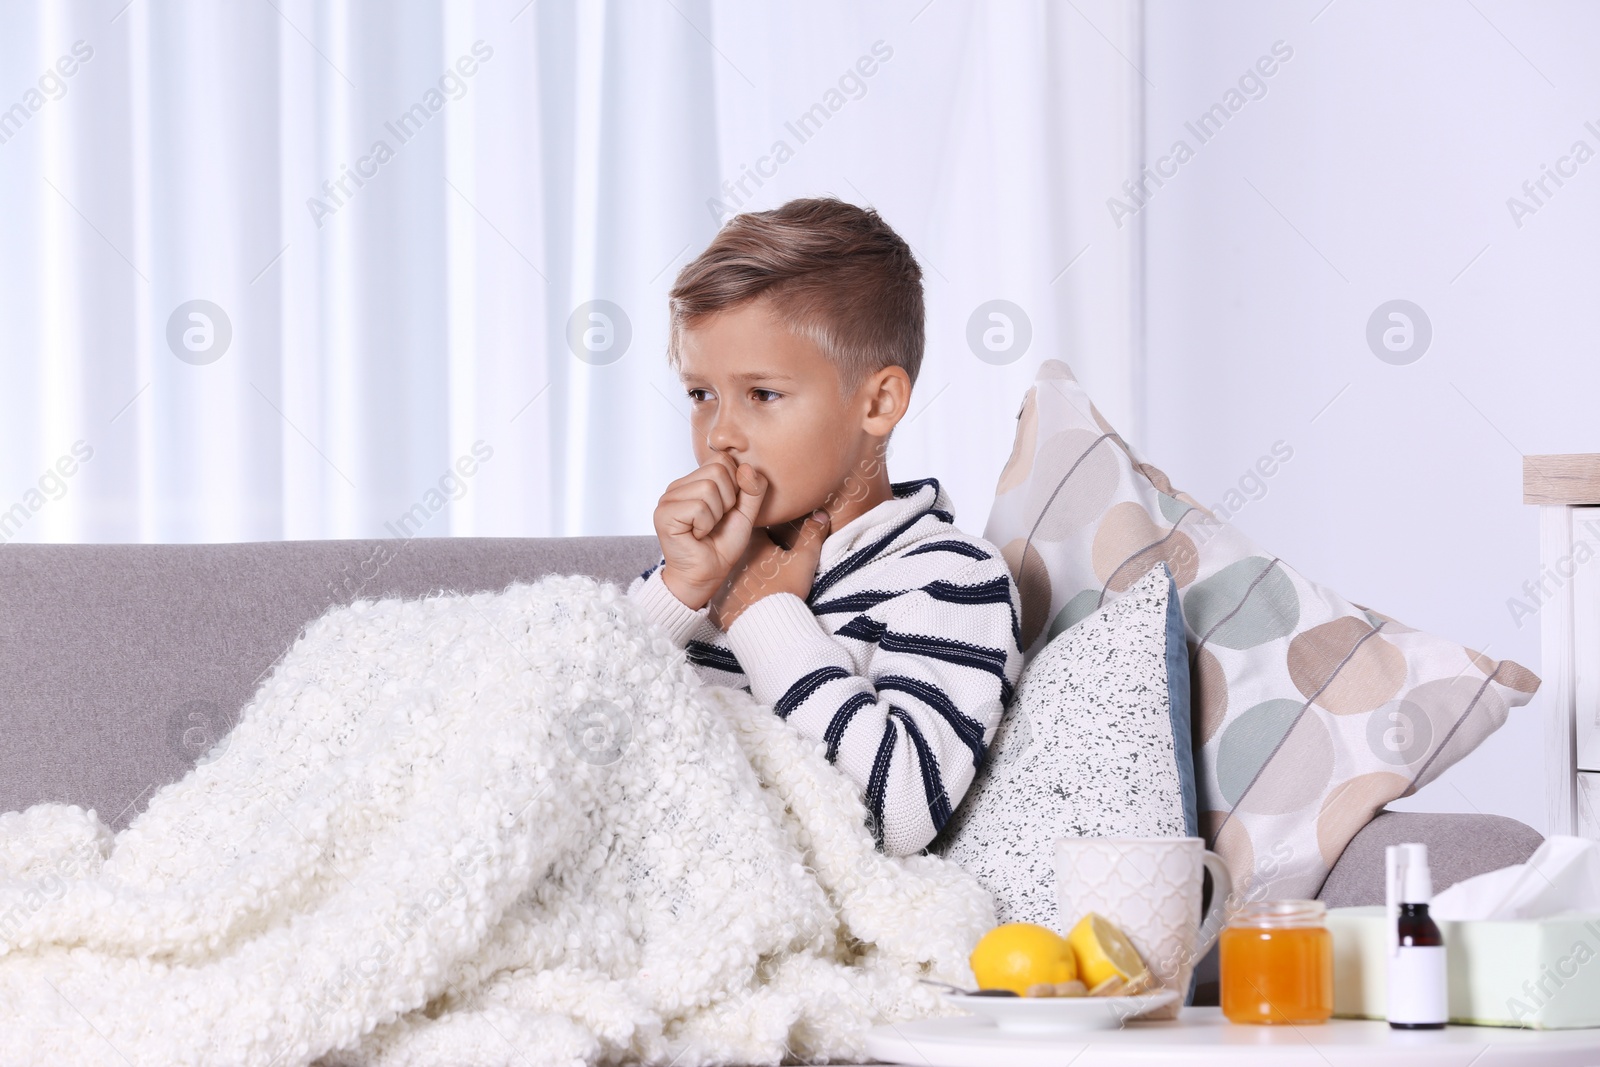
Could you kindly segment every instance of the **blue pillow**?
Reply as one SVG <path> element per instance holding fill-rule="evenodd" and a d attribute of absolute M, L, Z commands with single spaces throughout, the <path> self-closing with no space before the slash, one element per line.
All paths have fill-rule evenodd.
<path fill-rule="evenodd" d="M 1157 564 L 1167 576 L 1168 588 L 1166 644 L 1168 707 L 1174 740 L 1175 760 L 1182 796 L 1186 836 L 1199 836 L 1198 819 L 1198 801 L 1193 752 L 1194 741 L 1191 722 L 1191 692 L 1189 658 L 1185 636 L 1185 621 L 1177 585 L 1165 562 Z"/>

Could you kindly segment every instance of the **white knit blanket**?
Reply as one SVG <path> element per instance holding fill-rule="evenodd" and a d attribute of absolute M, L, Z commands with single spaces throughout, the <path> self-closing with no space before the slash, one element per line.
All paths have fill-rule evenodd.
<path fill-rule="evenodd" d="M 235 729 L 183 779 L 154 793 L 147 810 L 114 837 L 91 810 L 51 803 L 0 816 L 0 1064 L 378 1065 L 715 1064 L 864 1059 L 863 1032 L 873 1024 L 952 1013 L 917 976 L 970 983 L 967 951 L 995 919 L 990 894 L 955 864 L 928 854 L 896 860 L 875 850 L 855 788 L 812 745 L 743 691 L 703 686 L 685 660 L 615 585 L 580 576 L 552 576 L 497 593 L 352 603 L 313 622 L 246 706 Z"/>

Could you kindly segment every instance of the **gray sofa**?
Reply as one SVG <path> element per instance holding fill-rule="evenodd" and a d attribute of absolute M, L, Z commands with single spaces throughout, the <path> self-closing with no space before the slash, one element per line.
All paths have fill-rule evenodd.
<path fill-rule="evenodd" d="M 583 573 L 625 585 L 659 558 L 654 536 L 523 538 L 432 538 L 197 545 L 5 545 L 0 553 L 0 811 L 18 810 L 45 800 L 92 807 L 114 831 L 126 827 L 160 786 L 180 779 L 228 731 L 259 683 L 305 625 L 333 606 L 359 598 L 416 597 L 439 591 L 493 591 L 549 573 Z M 1436 890 L 1475 874 L 1525 860 L 1543 838 L 1521 822 L 1499 816 L 1384 813 L 1353 839 L 1319 894 L 1329 906 L 1382 902 L 1383 845 L 1404 840 L 1428 843 Z"/>

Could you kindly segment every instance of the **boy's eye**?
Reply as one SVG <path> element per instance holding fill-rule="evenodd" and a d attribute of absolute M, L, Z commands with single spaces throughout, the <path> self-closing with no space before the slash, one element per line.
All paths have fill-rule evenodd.
<path fill-rule="evenodd" d="M 708 391 L 703 388 L 691 388 L 686 391 L 689 398 L 693 401 L 698 403 L 702 399 L 697 395 Z M 757 388 L 752 390 L 752 395 L 759 394 L 765 394 L 773 398 L 778 398 L 781 394 L 775 391 L 768 389 Z"/>

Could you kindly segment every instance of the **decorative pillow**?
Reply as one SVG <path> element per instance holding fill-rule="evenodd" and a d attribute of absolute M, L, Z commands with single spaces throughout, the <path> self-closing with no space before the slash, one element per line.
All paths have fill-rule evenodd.
<path fill-rule="evenodd" d="M 1139 458 L 1102 418 L 1065 363 L 1047 359 L 1023 400 L 1013 451 L 1001 475 L 984 537 L 1001 548 L 1019 585 L 1025 664 L 1046 641 L 1097 607 L 1124 595 L 1157 560 L 1167 562 L 1178 588 L 1187 627 L 1202 833 L 1228 863 L 1237 892 L 1246 898 L 1313 897 L 1350 839 L 1388 802 L 1417 790 L 1469 752 L 1504 722 L 1509 708 L 1527 703 L 1540 681 L 1516 662 L 1496 659 L 1411 628 L 1310 581 L 1171 484 L 1163 472 Z"/>
<path fill-rule="evenodd" d="M 1053 840 L 1063 837 L 1175 837 L 1196 835 L 1195 785 L 1190 750 L 1188 665 L 1177 589 L 1166 566 L 1159 561 L 1120 598 L 1059 634 L 1026 668 L 983 763 L 957 810 L 930 848 L 971 872 L 994 895 L 999 922 L 1034 922 L 1061 932 L 1055 890 Z"/>

